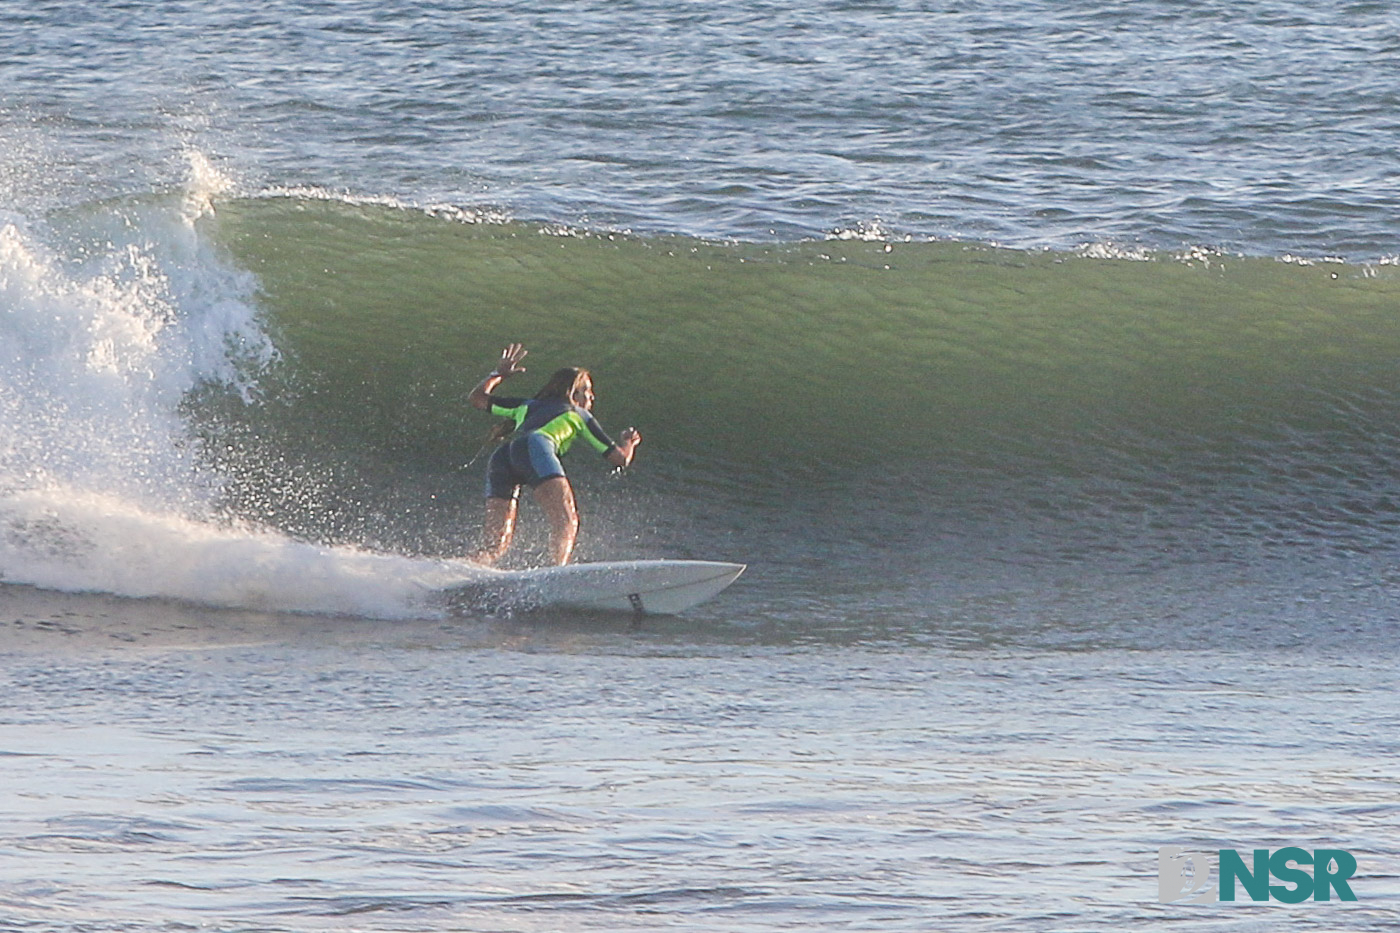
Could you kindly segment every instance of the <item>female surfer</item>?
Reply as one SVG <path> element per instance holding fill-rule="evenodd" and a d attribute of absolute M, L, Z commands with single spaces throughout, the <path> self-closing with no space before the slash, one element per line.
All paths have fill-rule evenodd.
<path fill-rule="evenodd" d="M 509 439 L 494 452 L 488 464 L 486 516 L 482 548 L 469 559 L 491 566 L 508 551 L 513 537 L 520 485 L 529 485 L 548 518 L 550 529 L 550 559 L 561 566 L 569 561 L 578 532 L 579 522 L 572 489 L 559 460 L 577 437 L 582 437 L 616 467 L 627 467 L 642 436 L 635 428 L 627 427 L 615 443 L 607 436 L 591 413 L 594 397 L 589 371 L 571 366 L 558 370 L 532 399 L 497 396 L 493 393 L 503 380 L 526 370 L 520 363 L 528 352 L 517 342 L 504 349 L 497 367 L 470 392 L 469 401 L 474 407 L 515 422 Z"/>

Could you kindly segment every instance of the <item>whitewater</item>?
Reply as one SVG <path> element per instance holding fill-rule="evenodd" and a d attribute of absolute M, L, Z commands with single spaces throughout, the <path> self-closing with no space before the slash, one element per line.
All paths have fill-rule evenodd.
<path fill-rule="evenodd" d="M 1400 19 L 1383 3 L 1128 4 L 965 2 L 479 4 L 458 0 L 320 5 L 256 2 L 0 6 L 0 684 L 0 927 L 19 930 L 790 930 L 1142 930 L 1195 921 L 1219 930 L 1392 929 L 1399 915 L 1394 675 L 1400 554 L 1400 338 L 1394 119 Z M 471 389 L 510 341 L 530 347 L 527 394 L 557 365 L 590 367 L 605 428 L 640 427 L 647 440 L 622 474 L 578 449 L 566 461 L 583 516 L 579 560 L 675 557 L 743 561 L 751 569 L 722 596 L 673 620 L 544 613 L 451 616 L 433 593 L 480 572 L 462 560 L 479 535 L 487 420 L 465 403 Z M 1158 848 L 1343 848 L 1357 856 L 1356 902 L 1193 905 L 1159 900 Z M 543 559 L 544 522 L 527 503 L 512 568 Z"/>

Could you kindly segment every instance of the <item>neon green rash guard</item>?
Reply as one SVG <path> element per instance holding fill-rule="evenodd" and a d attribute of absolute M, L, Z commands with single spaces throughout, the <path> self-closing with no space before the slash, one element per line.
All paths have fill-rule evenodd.
<path fill-rule="evenodd" d="M 489 411 L 494 415 L 515 420 L 517 435 L 537 433 L 549 439 L 560 456 L 566 453 L 576 438 L 581 436 L 600 453 L 605 454 L 615 445 L 596 420 L 586 409 L 564 401 L 529 399 L 489 396 Z"/>

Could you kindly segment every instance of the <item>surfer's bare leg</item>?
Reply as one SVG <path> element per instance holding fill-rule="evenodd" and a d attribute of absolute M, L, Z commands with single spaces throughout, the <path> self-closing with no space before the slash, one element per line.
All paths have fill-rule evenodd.
<path fill-rule="evenodd" d="M 571 486 L 566 477 L 555 477 L 545 481 L 535 488 L 534 496 L 547 515 L 550 528 L 550 558 L 552 563 L 559 565 L 567 564 L 573 551 L 579 527 L 579 521 Z"/>
<path fill-rule="evenodd" d="M 467 558 L 471 561 L 489 566 L 499 560 L 509 549 L 512 541 L 517 511 L 516 499 L 488 498 L 486 502 L 486 516 L 482 540 L 482 548 Z"/>

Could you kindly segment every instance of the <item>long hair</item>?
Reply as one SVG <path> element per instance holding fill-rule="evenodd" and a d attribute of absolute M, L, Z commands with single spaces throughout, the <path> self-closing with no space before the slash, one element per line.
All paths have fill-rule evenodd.
<path fill-rule="evenodd" d="M 585 380 L 591 379 L 589 372 L 585 369 L 577 367 L 565 367 L 556 371 L 534 397 L 538 400 L 554 400 L 572 403 L 575 392 Z"/>
<path fill-rule="evenodd" d="M 591 379 L 590 373 L 585 369 L 577 367 L 565 367 L 556 371 L 534 397 L 538 400 L 557 400 L 572 403 L 575 391 L 583 381 Z M 500 443 L 511 438 L 517 426 L 513 420 L 507 419 L 498 422 L 487 434 L 487 443 Z"/>

